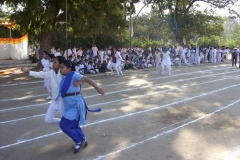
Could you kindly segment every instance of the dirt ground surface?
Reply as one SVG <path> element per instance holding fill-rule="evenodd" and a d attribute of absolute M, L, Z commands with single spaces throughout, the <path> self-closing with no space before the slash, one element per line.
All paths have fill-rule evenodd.
<path fill-rule="evenodd" d="M 204 65 L 177 67 L 173 68 L 170 76 L 166 75 L 161 76 L 155 69 L 143 70 L 125 71 L 123 77 L 111 76 L 108 74 L 88 75 L 106 90 L 106 96 L 99 95 L 92 87 L 87 84 L 83 84 L 82 93 L 86 100 L 89 108 L 103 108 L 100 113 L 88 113 L 87 124 L 82 126 L 85 134 L 88 140 L 89 145 L 78 153 L 74 155 L 72 147 L 74 143 L 68 136 L 61 132 L 58 124 L 46 124 L 44 121 L 44 116 L 51 101 L 45 100 L 47 96 L 47 90 L 43 86 L 43 80 L 31 77 L 26 74 L 21 73 L 19 69 L 15 69 L 12 75 L 0 78 L 0 160 L 90 160 L 94 159 L 115 160 L 240 160 L 240 69 L 229 64 L 221 64 L 209 65 Z"/>

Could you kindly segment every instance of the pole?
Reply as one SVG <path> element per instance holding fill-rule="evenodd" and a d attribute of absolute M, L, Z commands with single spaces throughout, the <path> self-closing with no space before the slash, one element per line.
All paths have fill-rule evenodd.
<path fill-rule="evenodd" d="M 68 6 L 67 5 L 67 0 L 66 1 L 66 53 L 67 61 L 69 59 L 68 54 L 68 23 L 67 25 L 68 21 L 68 18 L 67 13 L 68 15 L 67 10 Z"/>
<path fill-rule="evenodd" d="M 131 43 L 132 37 L 131 39 L 132 33 L 132 18 L 131 14 L 132 16 L 131 11 L 131 0 L 130 3 L 130 54 L 132 51 L 131 47 L 132 48 Z"/>
<path fill-rule="evenodd" d="M 10 29 L 10 38 L 12 38 L 11 33 L 11 26 Z"/>

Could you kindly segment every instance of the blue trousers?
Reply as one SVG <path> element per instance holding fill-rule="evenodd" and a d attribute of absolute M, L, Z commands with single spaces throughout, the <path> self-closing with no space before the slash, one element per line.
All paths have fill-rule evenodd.
<path fill-rule="evenodd" d="M 80 143 L 81 141 L 85 141 L 85 137 L 83 132 L 79 125 L 79 122 L 75 120 L 69 120 L 63 117 L 62 118 L 60 122 L 60 127 L 64 133 L 68 135 L 75 143 Z"/>

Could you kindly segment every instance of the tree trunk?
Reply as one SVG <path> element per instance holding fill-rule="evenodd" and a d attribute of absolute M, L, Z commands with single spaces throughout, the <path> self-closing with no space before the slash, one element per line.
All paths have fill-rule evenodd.
<path fill-rule="evenodd" d="M 96 44 L 97 35 L 93 35 L 92 39 L 93 37 L 92 41 L 93 39 L 92 45 Z"/>
<path fill-rule="evenodd" d="M 50 47 L 53 35 L 53 31 L 49 31 L 44 33 L 43 33 L 41 38 L 40 49 L 39 53 L 40 55 L 40 59 L 42 59 L 42 55 L 43 51 L 48 51 L 49 53 L 51 46 Z M 42 66 L 41 65 L 41 61 L 38 62 L 38 67 Z"/>
<path fill-rule="evenodd" d="M 177 35 L 176 38 L 177 42 L 181 45 L 185 44 L 183 42 L 183 36 L 179 35 Z"/>

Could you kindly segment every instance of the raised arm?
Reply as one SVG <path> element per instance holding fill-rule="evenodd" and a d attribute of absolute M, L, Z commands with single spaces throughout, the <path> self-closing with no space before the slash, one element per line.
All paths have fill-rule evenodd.
<path fill-rule="evenodd" d="M 44 72 L 37 72 L 31 71 L 27 69 L 22 67 L 21 70 L 25 73 L 29 74 L 29 76 L 31 76 L 45 79 L 46 78 L 50 78 L 51 74 L 49 73 L 52 71 Z"/>

